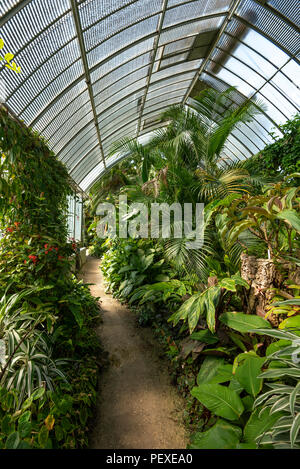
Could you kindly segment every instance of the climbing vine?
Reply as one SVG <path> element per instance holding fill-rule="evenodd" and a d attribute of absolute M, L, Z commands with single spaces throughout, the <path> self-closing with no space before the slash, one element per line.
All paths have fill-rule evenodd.
<path fill-rule="evenodd" d="M 38 134 L 14 119 L 2 108 L 0 112 L 0 212 L 0 265 L 0 448 L 75 448 L 88 446 L 87 422 L 96 399 L 97 373 L 98 368 L 96 363 L 100 348 L 94 329 L 95 324 L 99 317 L 99 308 L 89 291 L 71 272 L 72 258 L 77 250 L 76 243 L 67 240 L 67 196 L 74 191 L 67 170 Z"/>
<path fill-rule="evenodd" d="M 263 173 L 270 177 L 279 176 L 285 176 L 295 172 L 299 172 L 300 168 L 299 156 L 300 148 L 300 116 L 298 113 L 294 118 L 288 121 L 279 127 L 283 135 L 284 136 L 280 137 L 273 135 L 274 143 L 268 145 L 257 155 L 254 158 L 259 170 Z"/>
<path fill-rule="evenodd" d="M 67 231 L 66 225 L 67 197 L 72 191 L 67 171 L 63 164 L 57 159 L 37 133 L 21 125 L 10 117 L 5 110 L 0 110 L 0 149 L 1 153 L 0 174 L 0 229 L 5 233 L 1 243 L 2 254 L 0 264 L 1 282 L 6 282 L 11 275 L 16 273 L 19 281 L 31 274 L 37 274 L 45 279 L 52 275 L 55 270 L 55 275 L 60 272 L 64 275 L 67 267 L 66 260 L 68 255 L 72 254 L 72 248 L 66 243 Z"/>

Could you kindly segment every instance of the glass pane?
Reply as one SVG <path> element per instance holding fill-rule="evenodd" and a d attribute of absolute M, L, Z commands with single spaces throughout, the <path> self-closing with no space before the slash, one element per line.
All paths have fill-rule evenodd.
<path fill-rule="evenodd" d="M 240 159 L 248 158 L 252 156 L 252 155 L 244 141 L 240 141 L 233 135 L 235 134 L 231 134 L 227 140 L 227 146 L 231 148 L 233 153 Z M 230 143 L 231 141 L 231 145 L 230 147 Z"/>
<path fill-rule="evenodd" d="M 228 83 L 229 86 L 235 86 L 241 93 L 247 97 L 249 97 L 254 93 L 255 89 L 255 88 L 251 86 L 242 79 L 232 73 L 224 68 L 217 73 L 217 77 Z"/>
<path fill-rule="evenodd" d="M 74 118 L 76 121 L 76 114 L 84 107 L 88 105 L 90 111 L 91 105 L 88 91 L 86 91 L 73 100 L 54 118 L 49 123 L 43 130 L 43 134 L 46 138 L 50 138 L 59 129 L 66 124 L 71 125 L 71 122 Z"/>
<path fill-rule="evenodd" d="M 103 162 L 100 162 L 100 163 L 96 165 L 94 169 L 82 180 L 80 185 L 84 191 L 88 189 L 88 188 L 97 178 L 98 177 L 104 172 L 104 167 Z"/>
<path fill-rule="evenodd" d="M 94 81 L 98 78 L 104 77 L 106 75 L 110 72 L 117 69 L 126 63 L 134 59 L 137 59 L 141 56 L 147 57 L 147 52 L 153 49 L 153 38 L 150 38 L 124 50 L 119 52 L 115 55 L 102 63 L 97 63 L 97 65 L 91 69 L 91 75 Z M 93 77 L 95 73 L 95 78 Z"/>
<path fill-rule="evenodd" d="M 37 120 L 36 125 L 35 123 L 35 128 L 41 132 L 62 112 L 64 108 L 74 101 L 81 98 L 81 96 L 87 88 L 86 82 L 83 80 L 76 85 L 75 85 L 59 99 L 53 104 L 48 108 L 46 113 L 41 115 Z"/>
<path fill-rule="evenodd" d="M 92 111 L 90 111 L 69 130 L 65 133 L 61 132 L 62 138 L 52 146 L 53 151 L 58 152 L 72 139 L 73 135 L 80 131 L 82 127 L 86 124 L 87 124 L 93 120 L 93 115 Z"/>
<path fill-rule="evenodd" d="M 222 49 L 229 52 L 243 62 L 251 67 L 262 75 L 267 79 L 269 78 L 276 72 L 277 68 L 272 65 L 271 63 L 266 60 L 260 55 L 250 48 L 244 44 L 236 41 L 229 35 L 223 35 L 221 41 L 220 39 L 219 45 Z"/>
<path fill-rule="evenodd" d="M 231 0 L 197 0 L 178 7 L 167 10 L 165 17 L 164 23 L 163 27 L 171 26 L 180 23 L 184 19 L 185 21 L 189 20 L 193 20 L 199 17 L 204 17 L 211 14 L 218 13 L 226 12 L 228 9 Z"/>
<path fill-rule="evenodd" d="M 83 29 L 85 29 L 96 22 L 119 9 L 126 6 L 127 4 L 131 3 L 131 0 L 111 0 L 107 1 L 99 0 L 88 0 L 81 3 L 79 7 L 80 17 Z"/>
<path fill-rule="evenodd" d="M 237 13 L 243 18 L 248 21 L 265 34 L 266 34 L 292 53 L 296 53 L 299 49 L 299 31 L 291 26 L 277 15 L 273 13 L 268 9 L 251 0 L 245 0 L 239 4 L 240 6 Z"/>
<path fill-rule="evenodd" d="M 40 95 L 43 91 L 47 92 L 48 87 L 57 77 L 61 76 L 64 72 L 68 73 L 68 66 L 72 70 L 72 65 L 76 60 L 79 61 L 80 57 L 80 53 L 77 41 L 75 39 L 59 51 L 61 52 L 54 56 L 43 65 L 37 68 L 35 72 L 22 83 L 22 84 L 8 99 L 16 112 L 21 113 L 33 98 Z M 83 69 L 80 62 L 75 64 L 83 73 Z"/>
<path fill-rule="evenodd" d="M 161 84 L 161 87 L 153 90 L 153 88 L 149 86 L 149 91 L 147 97 L 148 100 L 153 98 L 154 97 L 159 96 L 167 91 L 169 93 L 171 93 L 178 90 L 187 90 L 191 82 L 191 80 L 185 80 L 168 86 L 164 85 L 164 80 Z"/>
<path fill-rule="evenodd" d="M 103 112 L 99 117 L 100 128 L 101 128 L 111 122 L 118 119 L 118 116 L 126 110 L 132 109 L 133 107 L 137 107 L 138 99 L 142 97 L 145 91 L 141 90 L 136 93 L 132 96 L 128 96 L 118 103 L 116 103 Z"/>
<path fill-rule="evenodd" d="M 188 25 L 178 26 L 174 27 L 169 30 L 165 31 L 163 30 L 160 37 L 159 45 L 167 44 L 171 42 L 191 36 L 194 36 L 201 32 L 202 33 L 209 31 L 216 30 L 221 26 L 224 16 L 220 17 L 214 18 L 199 20 L 201 21 L 191 21 Z"/>
<path fill-rule="evenodd" d="M 98 41 L 95 45 L 115 33 L 137 21 L 147 18 L 148 16 L 159 12 L 162 4 L 160 0 L 140 0 L 133 3 L 129 0 L 112 0 L 108 1 L 98 0 L 93 0 L 84 3 L 80 7 L 80 16 L 83 29 L 90 28 L 88 34 L 89 36 L 93 37 Z"/>
<path fill-rule="evenodd" d="M 201 62 L 200 60 L 196 60 L 194 61 L 188 62 L 176 65 L 152 74 L 151 81 L 149 82 L 153 83 L 159 80 L 161 80 L 168 77 L 171 77 L 177 74 L 181 74 L 185 72 L 188 72 L 192 70 L 196 70 L 200 66 Z"/>
<path fill-rule="evenodd" d="M 86 127 L 82 128 L 80 133 L 78 135 L 74 135 L 71 141 L 67 143 L 63 149 L 58 153 L 59 159 L 65 162 L 72 158 L 74 153 L 76 156 L 77 151 L 81 151 L 81 147 L 86 141 L 86 139 L 90 139 L 94 137 L 96 133 L 95 127 L 93 122 L 90 122 Z"/>
<path fill-rule="evenodd" d="M 178 54 L 174 56 L 167 58 L 161 60 L 160 65 L 160 69 L 175 64 L 179 62 L 185 61 L 187 59 L 188 53 L 181 53 L 183 54 Z"/>
<path fill-rule="evenodd" d="M 299 87 L 300 87 L 300 80 L 299 65 L 295 60 L 291 60 L 282 68 L 282 72 L 286 74 L 287 76 L 291 77 L 292 81 Z"/>
<path fill-rule="evenodd" d="M 265 82 L 263 78 L 251 69 L 249 67 L 233 57 L 227 56 L 226 65 L 226 69 L 233 70 L 235 74 L 236 74 L 245 81 L 251 84 L 252 87 L 258 88 L 262 86 Z M 218 60 L 218 52 L 213 55 L 213 60 Z"/>
<path fill-rule="evenodd" d="M 175 52 L 191 48 L 194 42 L 195 38 L 194 37 L 191 37 L 187 38 L 181 39 L 172 43 L 165 45 L 164 51 L 164 55 L 175 53 Z"/>
<path fill-rule="evenodd" d="M 284 95 L 288 97 L 291 102 L 295 107 L 295 113 L 297 108 L 299 111 L 300 103 L 300 93 L 299 88 L 296 87 L 289 79 L 285 77 L 282 73 L 278 72 L 273 78 L 270 83 L 278 90 L 280 90 Z M 298 70 L 300 73 L 300 70 L 298 66 Z"/>
<path fill-rule="evenodd" d="M 100 97 L 102 95 L 98 95 L 95 99 L 96 108 L 97 114 L 100 114 L 113 105 L 118 101 L 120 101 L 125 97 L 132 93 L 134 93 L 142 89 L 146 86 L 146 77 L 130 85 L 126 88 L 118 92 L 113 96 L 111 96 L 103 102 L 101 104 Z"/>
<path fill-rule="evenodd" d="M 295 114 L 296 110 L 293 105 L 289 103 L 270 83 L 268 83 L 261 89 L 260 93 L 266 97 L 267 98 L 268 98 L 271 103 L 274 103 L 279 110 L 288 118 Z"/>
<path fill-rule="evenodd" d="M 101 74 L 101 67 L 97 68 L 91 75 L 91 80 L 94 85 L 93 87 L 95 94 L 111 85 L 121 79 L 125 77 L 130 75 L 140 69 L 150 64 L 150 54 L 146 53 L 117 67 L 117 68 L 106 74 Z"/>
<path fill-rule="evenodd" d="M 147 115 L 147 114 L 151 113 L 154 111 L 160 111 L 160 109 L 176 104 L 178 104 L 182 101 L 184 94 L 178 96 L 178 97 L 168 100 L 164 100 L 162 103 L 161 101 L 155 104 L 151 104 L 151 102 L 150 101 L 149 106 L 145 106 L 143 117 L 144 119 Z"/>
<path fill-rule="evenodd" d="M 185 88 L 182 90 L 176 90 L 172 92 L 170 92 L 166 89 L 162 90 L 160 95 L 156 97 L 150 96 L 148 94 L 145 106 L 145 113 L 149 107 L 154 105 L 155 104 L 159 103 L 160 104 L 170 100 L 171 98 L 172 100 L 178 98 L 179 102 L 183 97 L 185 94 L 186 90 Z"/>
<path fill-rule="evenodd" d="M 95 133 L 94 137 L 90 139 L 86 139 L 86 136 L 84 143 L 83 142 L 80 146 L 78 145 L 75 149 L 75 151 L 65 164 L 66 164 L 69 169 L 72 170 L 79 163 L 82 158 L 97 147 L 99 148 L 99 143 L 98 138 L 96 132 Z"/>
<path fill-rule="evenodd" d="M 76 129 L 80 130 L 82 125 L 89 122 L 92 111 L 91 104 L 89 100 L 86 104 L 81 106 L 74 114 L 71 118 L 65 120 L 65 122 L 59 127 L 52 129 L 52 134 L 48 138 L 52 146 L 53 147 L 63 141 L 65 141 L 65 136 L 70 134 L 70 132 L 76 133 Z M 48 132 L 45 132 L 46 137 Z"/>
<path fill-rule="evenodd" d="M 259 52 L 277 67 L 281 67 L 289 59 L 288 55 L 284 52 L 270 40 L 251 28 L 247 28 L 241 39 L 245 44 L 251 46 L 255 51 L 257 48 L 257 44 L 259 44 Z M 241 23 L 236 20 L 232 20 L 229 24 L 226 30 L 234 36 L 241 34 Z"/>
<path fill-rule="evenodd" d="M 126 45 L 130 46 L 134 41 L 141 40 L 145 36 L 155 33 L 156 31 L 158 20 L 158 16 L 155 16 L 130 27 L 100 44 L 89 52 L 88 53 L 88 63 L 91 68 L 98 64 L 119 50 L 121 44 L 123 49 Z M 89 37 L 85 37 L 85 42 L 88 52 L 94 44 Z M 136 56 L 146 51 L 141 43 Z M 153 39 L 152 44 L 153 46 Z"/>
<path fill-rule="evenodd" d="M 299 13 L 299 4 L 298 0 L 291 0 L 283 2 L 282 0 L 269 0 L 268 3 L 271 6 L 276 9 L 280 12 L 285 16 L 289 18 L 292 22 L 294 22 L 296 26 L 299 26 L 300 22 Z"/>
<path fill-rule="evenodd" d="M 121 91 L 125 91 L 125 95 L 127 95 L 131 92 L 140 87 L 142 82 L 142 86 L 144 86 L 145 80 L 148 74 L 149 67 L 147 66 L 119 80 L 115 83 L 103 90 L 98 90 L 98 94 L 93 86 L 94 92 L 95 102 L 99 103 L 103 103 L 105 100 L 115 96 L 117 100 L 117 98 L 120 94 Z"/>
<path fill-rule="evenodd" d="M 268 100 L 261 93 L 257 93 L 257 97 L 263 102 L 266 107 L 266 112 L 270 117 L 270 118 L 278 124 L 283 124 L 286 120 L 287 118 Z"/>

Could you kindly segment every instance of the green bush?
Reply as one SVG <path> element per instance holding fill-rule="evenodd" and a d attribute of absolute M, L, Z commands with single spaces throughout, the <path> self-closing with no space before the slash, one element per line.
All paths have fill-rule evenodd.
<path fill-rule="evenodd" d="M 73 192 L 66 167 L 58 160 L 38 134 L 15 121 L 1 108 L 0 120 L 0 228 L 4 235 L 0 242 L 0 447 L 9 449 L 34 448 L 79 448 L 87 446 L 87 422 L 92 414 L 96 396 L 98 369 L 97 361 L 101 350 L 94 328 L 99 318 L 98 300 L 92 297 L 88 289 L 72 275 L 70 257 L 77 245 L 67 242 L 67 196 Z"/>

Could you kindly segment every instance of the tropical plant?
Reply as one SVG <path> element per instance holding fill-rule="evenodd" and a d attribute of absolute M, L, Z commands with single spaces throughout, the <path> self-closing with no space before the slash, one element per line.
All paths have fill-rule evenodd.
<path fill-rule="evenodd" d="M 254 403 L 254 407 L 260 408 L 260 414 L 269 410 L 269 415 L 277 416 L 278 418 L 274 424 L 268 429 L 261 431 L 257 437 L 257 443 L 260 445 L 272 445 L 275 449 L 300 448 L 300 438 L 299 434 L 300 426 L 300 368 L 299 364 L 300 360 L 300 330 L 271 331 L 262 329 L 254 332 L 280 339 L 270 346 L 266 362 L 269 366 L 264 372 L 258 375 L 258 379 L 272 380 L 265 383 L 270 389 L 259 396 Z"/>
<path fill-rule="evenodd" d="M 17 121 L 1 107 L 0 112 L 0 255 L 0 448 L 78 448 L 87 446 L 86 426 L 95 403 L 98 372 L 97 358 L 100 352 L 100 345 L 94 329 L 99 315 L 97 300 L 92 297 L 87 286 L 82 285 L 71 273 L 71 256 L 76 248 L 73 242 L 67 242 L 67 198 L 74 190 L 66 168 L 57 158 L 38 134 Z M 72 359 L 72 366 L 66 366 L 67 359 Z"/>
<path fill-rule="evenodd" d="M 295 296 L 283 290 L 275 291 L 275 295 L 272 299 L 272 301 L 267 307 L 267 311 L 265 317 L 266 318 L 272 315 L 280 317 L 279 329 L 284 329 L 292 327 L 300 327 L 300 285 L 295 285 L 287 284 L 286 287 L 290 292 L 292 290 Z"/>
<path fill-rule="evenodd" d="M 239 285 L 245 288 L 249 288 L 248 282 L 241 278 L 239 274 L 236 274 L 229 278 L 224 277 L 217 284 L 195 294 L 188 299 L 169 319 L 175 325 L 181 320 L 188 321 L 190 333 L 192 333 L 197 326 L 200 316 L 204 315 L 209 329 L 211 332 L 215 332 L 216 328 L 216 323 L 218 316 L 223 309 L 224 302 L 227 294 L 231 292 L 236 292 Z"/>
<path fill-rule="evenodd" d="M 299 243 L 298 239 L 300 230 L 299 199 L 297 196 L 298 188 L 286 186 L 284 182 L 266 188 L 265 194 L 252 196 L 248 194 L 236 198 L 229 207 L 225 207 L 223 214 L 219 215 L 224 228 L 222 234 L 223 244 L 230 248 L 237 242 L 246 250 L 252 244 L 251 241 L 254 237 L 256 241 L 265 244 L 265 249 L 269 250 L 271 256 L 282 256 L 287 254 L 291 256 L 296 253 L 299 248 Z M 247 236 L 241 237 L 244 232 Z"/>
<path fill-rule="evenodd" d="M 109 287 L 115 291 L 117 296 L 123 299 L 129 298 L 132 291 L 143 284 L 147 284 L 153 281 L 157 281 L 165 279 L 168 272 L 170 272 L 170 268 L 166 264 L 163 255 L 162 248 L 151 240 L 123 239 L 114 238 L 107 242 L 110 246 L 103 257 L 102 268 Z"/>
<path fill-rule="evenodd" d="M 206 357 L 197 377 L 197 386 L 192 389 L 191 393 L 198 400 L 213 414 L 218 417 L 216 423 L 206 431 L 193 435 L 191 448 L 199 449 L 203 448 L 210 449 L 256 449 L 256 440 L 262 430 L 269 430 L 280 415 L 271 416 L 267 410 L 260 413 L 251 411 L 255 397 L 263 387 L 263 380 L 258 377 L 264 362 L 264 358 L 260 357 L 253 351 L 242 355 L 237 364 L 224 363 L 224 359 L 216 357 Z"/>
<path fill-rule="evenodd" d="M 268 145 L 260 152 L 251 158 L 253 162 L 256 166 L 258 171 L 270 177 L 280 179 L 293 173 L 300 171 L 299 153 L 300 151 L 300 115 L 296 114 L 293 118 L 281 125 L 278 126 L 282 134 L 272 134 L 274 141 L 274 143 Z M 294 185 L 299 185 L 299 176 L 292 180 Z"/>

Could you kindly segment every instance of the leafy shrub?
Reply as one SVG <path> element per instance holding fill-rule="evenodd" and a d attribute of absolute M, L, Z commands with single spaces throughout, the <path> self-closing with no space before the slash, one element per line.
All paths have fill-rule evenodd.
<path fill-rule="evenodd" d="M 88 289 L 71 274 L 71 255 L 76 249 L 76 244 L 67 242 L 67 196 L 74 193 L 67 169 L 48 148 L 44 140 L 36 133 L 15 121 L 4 110 L 0 108 L 0 231 L 5 234 L 0 241 L 0 433 L 0 447 L 9 449 L 22 448 L 78 448 L 87 446 L 87 422 L 95 402 L 98 372 L 97 360 L 101 350 L 94 328 L 99 317 L 98 301 L 92 297 Z"/>
<path fill-rule="evenodd" d="M 260 331 L 269 336 L 278 338 L 279 340 L 273 344 L 267 359 L 268 369 L 258 376 L 258 378 L 273 380 L 266 384 L 270 389 L 259 396 L 254 403 L 254 407 L 262 407 L 261 413 L 269 411 L 269 414 L 279 417 L 268 431 L 260 432 L 257 439 L 259 445 L 272 445 L 275 449 L 300 448 L 300 438 L 299 434 L 300 426 L 300 381 L 299 383 L 300 373 L 299 359 L 300 353 L 300 329 L 293 331 L 289 330 L 281 331 Z"/>
<path fill-rule="evenodd" d="M 96 237 L 95 237 L 92 242 L 89 246 L 89 255 L 90 255 L 97 258 L 101 258 L 106 250 L 106 241 L 107 240 Z"/>
<path fill-rule="evenodd" d="M 273 136 L 275 142 L 265 147 L 257 156 L 253 157 L 259 171 L 264 172 L 268 177 L 281 176 L 285 176 L 300 171 L 299 153 L 300 151 L 300 115 L 298 114 L 292 119 L 291 119 L 282 125 L 280 125 L 280 129 L 283 134 L 283 137 Z"/>

